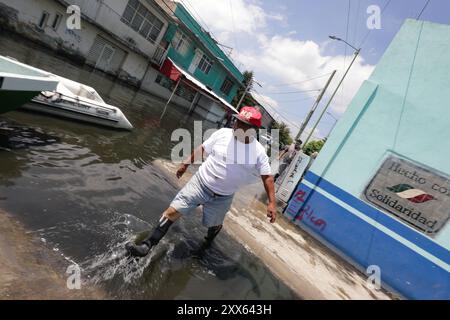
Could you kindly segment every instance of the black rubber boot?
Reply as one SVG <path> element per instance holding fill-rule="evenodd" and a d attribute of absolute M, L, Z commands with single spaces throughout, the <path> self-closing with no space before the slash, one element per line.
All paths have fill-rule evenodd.
<path fill-rule="evenodd" d="M 147 255 L 150 251 L 153 246 L 157 245 L 167 232 L 170 227 L 173 223 L 173 222 L 163 216 L 160 220 L 158 225 L 150 236 L 142 241 L 141 244 L 138 245 L 133 242 L 126 243 L 126 249 L 131 256 L 139 257 L 143 257 Z"/>
<path fill-rule="evenodd" d="M 206 235 L 205 239 L 207 242 L 212 242 L 214 239 L 218 234 L 221 230 L 222 229 L 222 225 L 218 225 L 220 226 L 216 226 L 208 228 L 207 237 Z"/>

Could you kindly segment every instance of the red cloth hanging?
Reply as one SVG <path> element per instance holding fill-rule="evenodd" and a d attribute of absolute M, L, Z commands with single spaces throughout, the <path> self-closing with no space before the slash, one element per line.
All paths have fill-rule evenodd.
<path fill-rule="evenodd" d="M 178 81 L 181 78 L 182 74 L 180 70 L 173 64 L 171 60 L 167 59 L 166 59 L 163 64 L 160 71 L 166 76 L 172 80 L 174 81 Z"/>

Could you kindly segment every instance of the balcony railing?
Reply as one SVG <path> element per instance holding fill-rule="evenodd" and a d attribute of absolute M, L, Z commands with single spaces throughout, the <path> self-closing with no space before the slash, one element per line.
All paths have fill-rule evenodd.
<path fill-rule="evenodd" d="M 152 62 L 156 64 L 160 67 L 162 66 L 167 56 L 170 46 L 170 44 L 168 48 L 163 48 L 163 47 L 159 45 L 157 46 L 152 58 Z"/>

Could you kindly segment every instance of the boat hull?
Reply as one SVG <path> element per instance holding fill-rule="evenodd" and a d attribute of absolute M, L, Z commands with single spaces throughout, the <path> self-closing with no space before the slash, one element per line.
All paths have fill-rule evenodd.
<path fill-rule="evenodd" d="M 41 92 L 31 91 L 22 91 L 4 90 L 0 90 L 0 114 L 2 114 L 16 109 L 20 107 L 31 100 L 31 99 L 36 96 Z"/>
<path fill-rule="evenodd" d="M 24 104 L 21 108 L 27 110 L 42 113 L 48 114 L 62 118 L 66 118 L 79 121 L 116 129 L 131 130 L 133 127 L 127 120 L 125 124 L 121 120 L 115 119 L 107 118 L 95 115 L 91 113 L 84 113 L 66 108 L 62 106 L 44 102 L 41 100 L 33 99 L 31 103 Z"/>

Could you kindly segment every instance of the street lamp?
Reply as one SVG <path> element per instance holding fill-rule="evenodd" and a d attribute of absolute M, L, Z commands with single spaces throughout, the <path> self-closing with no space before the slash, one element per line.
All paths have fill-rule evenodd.
<path fill-rule="evenodd" d="M 330 39 L 343 42 L 345 43 L 356 51 L 357 51 L 361 50 L 357 48 L 347 42 L 347 41 L 335 36 L 331 36 L 333 35 L 329 36 Z"/>
<path fill-rule="evenodd" d="M 350 44 L 346 41 L 338 37 L 334 36 L 329 36 L 330 39 L 343 42 L 355 50 L 353 59 L 336 88 L 322 112 L 319 118 L 316 122 L 314 126 L 304 144 L 305 145 L 307 144 L 322 118 L 327 111 L 327 110 L 339 89 L 359 54 L 360 54 L 361 48 L 357 48 Z"/>

